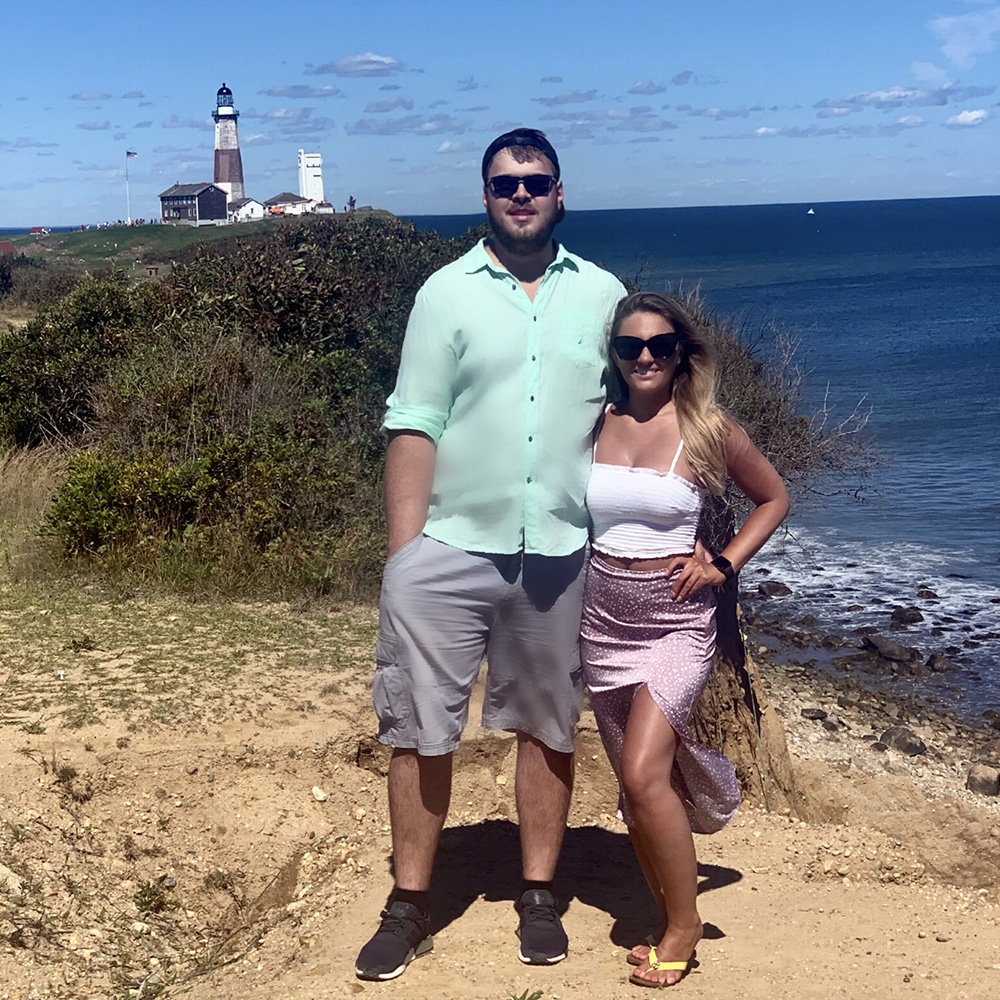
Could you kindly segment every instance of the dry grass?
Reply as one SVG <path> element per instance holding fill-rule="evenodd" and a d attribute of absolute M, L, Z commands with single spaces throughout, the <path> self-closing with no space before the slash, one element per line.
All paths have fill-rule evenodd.
<path fill-rule="evenodd" d="M 0 338 L 6 335 L 9 327 L 20 328 L 32 319 L 38 312 L 37 306 L 15 305 L 7 303 L 0 307 Z"/>
<path fill-rule="evenodd" d="M 97 587 L 64 581 L 0 584 L 0 729 L 13 725 L 30 733 L 63 732 L 118 719 L 134 730 L 166 726 L 178 731 L 273 712 L 307 713 L 321 711 L 304 692 L 326 690 L 324 684 L 343 683 L 344 674 L 363 676 L 376 639 L 377 612 L 371 607 L 317 602 L 236 604 L 192 603 L 181 599 L 104 594 Z"/>
<path fill-rule="evenodd" d="M 0 451 L 0 565 L 11 571 L 20 557 L 26 557 L 32 539 L 36 537 L 47 507 L 64 474 L 65 462 L 62 450 L 47 446 L 33 449 L 12 448 Z"/>

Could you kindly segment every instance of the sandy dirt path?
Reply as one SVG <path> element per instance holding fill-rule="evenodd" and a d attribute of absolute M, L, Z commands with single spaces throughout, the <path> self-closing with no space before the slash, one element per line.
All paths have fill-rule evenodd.
<path fill-rule="evenodd" d="M 154 636 L 156 680 L 127 711 L 101 707 L 103 721 L 83 726 L 7 724 L 0 728 L 0 1000 L 83 997 L 236 1000 L 359 996 L 438 1000 L 645 996 L 627 981 L 626 949 L 656 929 L 656 916 L 615 811 L 616 790 L 590 715 L 585 714 L 577 745 L 577 783 L 557 884 L 571 945 L 567 961 L 548 969 L 518 963 L 512 900 L 520 877 L 510 738 L 471 729 L 457 758 L 453 805 L 439 854 L 432 903 L 436 947 L 391 984 L 361 983 L 353 975 L 354 956 L 375 927 L 391 883 L 384 752 L 372 739 L 367 658 L 358 652 L 371 638 L 371 610 L 351 614 L 362 625 L 353 642 L 325 630 L 319 614 L 302 623 L 286 610 L 242 610 L 239 656 L 231 663 L 169 679 L 161 639 Z M 922 787 L 905 774 L 872 775 L 853 765 L 851 747 L 816 743 L 789 718 L 795 767 L 816 814 L 807 821 L 746 806 L 728 829 L 698 840 L 705 935 L 694 971 L 676 988 L 678 996 L 768 998 L 893 997 L 982 998 L 1000 994 L 1000 810 Z M 69 651 L 77 670 L 102 661 L 119 678 L 144 672 L 144 643 L 133 636 L 125 656 L 117 642 Z M 16 671 L 25 678 L 36 661 L 50 675 L 66 642 L 39 636 Z M 174 723 L 157 715 L 155 685 L 177 706 L 185 678 L 197 687 Z M 170 622 L 178 648 L 189 646 L 183 608 L 145 609 L 148 617 Z M 30 616 L 21 608 L 7 642 L 30 646 Z M 200 657 L 218 628 L 191 611 Z M 267 619 L 258 636 L 246 618 Z M 792 698 L 775 680 L 775 699 Z M 64 689 L 50 676 L 51 698 Z"/>

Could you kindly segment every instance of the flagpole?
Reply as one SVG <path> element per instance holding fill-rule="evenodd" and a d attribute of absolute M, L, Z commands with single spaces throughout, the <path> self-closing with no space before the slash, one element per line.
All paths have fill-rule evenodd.
<path fill-rule="evenodd" d="M 128 162 L 129 158 L 128 151 L 126 151 L 125 173 L 126 187 L 127 211 L 127 224 L 131 225 L 130 202 L 129 182 L 128 171 Z"/>

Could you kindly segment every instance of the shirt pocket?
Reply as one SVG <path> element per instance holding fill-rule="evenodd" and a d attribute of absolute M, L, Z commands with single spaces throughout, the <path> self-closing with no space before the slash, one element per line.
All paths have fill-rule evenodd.
<path fill-rule="evenodd" d="M 607 353 L 606 338 L 604 327 L 604 316 L 595 311 L 568 308 L 564 309 L 559 326 L 559 352 L 573 365 L 578 368 L 603 368 L 606 364 Z"/>

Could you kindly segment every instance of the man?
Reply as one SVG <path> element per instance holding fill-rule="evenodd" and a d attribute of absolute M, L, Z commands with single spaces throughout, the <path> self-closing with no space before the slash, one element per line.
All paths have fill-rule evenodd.
<path fill-rule="evenodd" d="M 573 779 L 572 737 L 583 693 L 578 641 L 588 520 L 584 504 L 592 433 L 604 401 L 605 330 L 624 289 L 612 275 L 567 252 L 552 236 L 564 213 L 558 156 L 541 131 L 520 128 L 496 138 L 482 158 L 483 200 L 494 236 L 432 275 L 417 294 L 407 328 L 396 386 L 383 425 L 389 432 L 385 474 L 389 555 L 383 580 L 373 697 L 380 724 L 379 739 L 394 747 L 388 779 L 395 887 L 381 925 L 357 958 L 359 978 L 389 980 L 432 946 L 428 906 L 431 869 L 450 799 L 452 759 L 467 717 L 470 694 L 485 654 L 489 664 L 482 725 L 517 733 L 516 797 L 522 848 L 523 880 L 517 904 L 521 961 L 549 965 L 566 957 L 567 943 L 551 889 L 566 822 Z"/>

